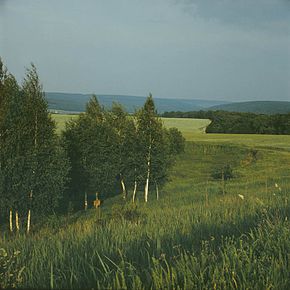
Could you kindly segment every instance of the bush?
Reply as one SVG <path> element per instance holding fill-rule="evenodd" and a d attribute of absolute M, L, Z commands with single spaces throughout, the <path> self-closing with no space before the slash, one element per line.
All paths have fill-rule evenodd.
<path fill-rule="evenodd" d="M 21 253 L 18 251 L 14 251 L 12 255 L 8 254 L 4 248 L 0 248 L 0 289 L 11 288 L 17 288 L 21 285 L 22 281 L 22 275 L 24 268 L 25 267 L 20 267 L 16 264 L 17 258 L 17 256 Z"/>
<path fill-rule="evenodd" d="M 211 174 L 211 177 L 216 180 L 222 180 L 222 179 L 226 181 L 227 180 L 232 179 L 234 177 L 233 172 L 233 170 L 231 166 L 227 164 L 228 165 L 223 165 L 219 167 L 214 169 Z"/>
<path fill-rule="evenodd" d="M 254 163 L 259 159 L 260 155 L 258 150 L 254 149 L 250 149 L 245 157 L 241 162 L 241 165 L 244 166 L 250 165 Z"/>
<path fill-rule="evenodd" d="M 120 205 L 116 205 L 112 207 L 111 214 L 112 218 L 116 220 L 120 220 L 121 219 L 132 223 L 139 224 L 140 224 L 143 219 L 144 221 L 145 216 L 138 210 L 137 205 L 133 204 L 126 203 L 126 204 L 122 206 Z"/>

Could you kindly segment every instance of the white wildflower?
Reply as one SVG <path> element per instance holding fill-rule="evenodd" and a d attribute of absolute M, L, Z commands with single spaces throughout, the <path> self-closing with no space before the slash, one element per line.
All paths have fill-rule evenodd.
<path fill-rule="evenodd" d="M 238 194 L 239 197 L 243 200 L 244 200 L 244 195 L 240 194 Z"/>

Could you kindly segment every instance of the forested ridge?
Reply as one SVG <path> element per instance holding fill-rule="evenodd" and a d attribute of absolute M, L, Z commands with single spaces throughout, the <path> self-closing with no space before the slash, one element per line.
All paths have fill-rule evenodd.
<path fill-rule="evenodd" d="M 176 112 L 166 112 L 161 116 L 171 118 L 186 118 L 209 119 L 211 120 L 211 124 L 206 128 L 206 133 L 221 133 L 244 134 L 277 134 L 286 135 L 290 134 L 290 113 L 286 114 L 279 114 L 269 115 L 265 114 L 243 113 L 238 112 L 216 111 L 203 111 L 181 112 Z"/>

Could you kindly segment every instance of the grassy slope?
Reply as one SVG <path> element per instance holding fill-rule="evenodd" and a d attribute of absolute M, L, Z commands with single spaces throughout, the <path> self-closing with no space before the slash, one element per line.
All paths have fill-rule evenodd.
<path fill-rule="evenodd" d="M 0 245 L 11 251 L 16 249 L 21 251 L 14 267 L 20 268 L 25 265 L 23 284 L 27 287 L 98 288 L 112 287 L 117 288 L 175 288 L 180 287 L 186 289 L 202 288 L 215 289 L 247 288 L 252 289 L 286 289 L 289 285 L 290 219 L 289 208 L 290 184 L 290 152 L 265 149 L 259 150 L 257 161 L 251 160 L 249 148 L 220 144 L 228 141 L 246 144 L 247 139 L 222 136 L 218 141 L 207 135 L 191 133 L 191 141 L 200 136 L 199 143 L 187 142 L 186 152 L 181 156 L 171 171 L 170 180 L 162 190 L 160 200 L 156 202 L 153 190 L 147 205 L 142 202 L 142 195 L 140 191 L 137 210 L 125 204 L 121 197 L 116 197 L 105 202 L 100 211 L 91 210 L 59 219 L 53 217 L 42 229 L 29 237 L 21 236 L 17 239 L 1 238 Z M 231 164 L 234 169 L 235 178 L 226 184 L 226 195 L 221 195 L 221 182 L 212 180 L 210 174 L 213 169 L 223 163 Z M 267 143 L 270 147 L 284 146 L 288 141 L 287 136 L 276 142 L 277 136 L 268 136 Z M 254 135 L 248 138 L 251 147 L 259 137 Z M 245 196 L 243 200 L 238 194 Z"/>

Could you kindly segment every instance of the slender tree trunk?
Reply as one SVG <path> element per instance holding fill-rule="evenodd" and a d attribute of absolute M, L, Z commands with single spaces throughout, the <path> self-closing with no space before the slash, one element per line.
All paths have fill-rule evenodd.
<path fill-rule="evenodd" d="M 19 226 L 19 216 L 17 211 L 16 210 L 15 217 L 15 221 L 16 229 L 18 232 L 20 227 Z"/>
<path fill-rule="evenodd" d="M 150 162 L 148 162 L 147 175 L 145 187 L 145 201 L 147 204 L 148 200 L 149 186 L 150 170 Z"/>
<path fill-rule="evenodd" d="M 145 197 L 145 201 L 147 204 L 148 200 L 149 186 L 150 173 L 152 172 L 150 172 L 151 160 L 151 145 L 152 147 L 151 141 L 151 137 L 150 139 L 150 143 L 148 152 L 147 163 L 147 176 L 146 180 L 144 196 Z"/>
<path fill-rule="evenodd" d="M 87 198 L 87 194 L 85 191 L 85 196 L 84 207 L 86 211 L 87 209 L 88 203 Z"/>
<path fill-rule="evenodd" d="M 31 218 L 31 214 L 32 200 L 33 192 L 31 189 L 29 196 L 30 203 L 30 207 L 28 211 L 27 222 L 27 233 L 29 233 L 30 229 Z M 33 173 L 35 174 L 35 170 Z"/>
<path fill-rule="evenodd" d="M 27 234 L 28 234 L 30 230 L 31 216 L 31 211 L 29 208 L 28 212 L 27 223 Z"/>
<path fill-rule="evenodd" d="M 11 209 L 10 208 L 9 216 L 9 220 L 10 232 L 13 232 L 13 213 Z"/>
<path fill-rule="evenodd" d="M 159 199 L 159 190 L 157 182 L 156 183 L 156 197 L 158 201 Z"/>
<path fill-rule="evenodd" d="M 133 203 L 135 203 L 137 188 L 137 182 L 135 179 L 134 185 L 133 198 Z"/>
<path fill-rule="evenodd" d="M 126 199 L 127 195 L 126 187 L 122 176 L 120 173 L 121 179 L 121 183 L 123 195 L 123 199 Z"/>

